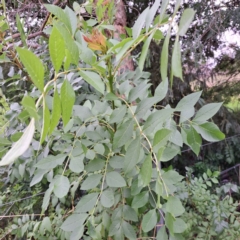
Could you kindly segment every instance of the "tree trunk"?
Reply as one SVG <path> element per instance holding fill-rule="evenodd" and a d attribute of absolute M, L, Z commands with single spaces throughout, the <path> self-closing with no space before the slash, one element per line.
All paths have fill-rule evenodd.
<path fill-rule="evenodd" d="M 125 34 L 126 36 L 126 32 L 125 28 L 127 23 L 127 20 L 125 8 L 124 4 L 122 0 L 115 0 L 115 5 L 116 13 L 114 22 L 114 26 L 116 30 L 114 34 L 114 38 L 120 40 L 120 36 L 121 34 Z M 126 71 L 126 70 L 133 71 L 134 71 L 134 64 L 130 54 L 122 63 L 120 69 L 119 68 L 119 73 L 122 73 Z"/>

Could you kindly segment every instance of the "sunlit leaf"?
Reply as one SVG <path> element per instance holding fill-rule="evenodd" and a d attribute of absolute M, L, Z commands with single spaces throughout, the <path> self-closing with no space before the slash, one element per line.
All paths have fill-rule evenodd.
<path fill-rule="evenodd" d="M 65 79 L 62 85 L 61 90 L 61 99 L 62 113 L 62 117 L 64 126 L 66 126 L 72 115 L 72 111 L 75 100 L 75 93 L 71 85 L 67 79 Z"/>
<path fill-rule="evenodd" d="M 18 53 L 20 58 L 30 77 L 33 82 L 40 91 L 43 91 L 44 85 L 44 69 L 43 65 L 41 61 L 35 54 L 30 51 L 26 49 L 20 48 L 18 46 L 17 51 Z"/>
<path fill-rule="evenodd" d="M 20 156 L 29 148 L 30 144 L 32 141 L 35 130 L 35 121 L 33 118 L 30 122 L 30 123 L 19 140 L 15 143 L 12 147 L 2 159 L 0 162 L 0 166 L 3 166 L 11 164 L 13 162 Z"/>

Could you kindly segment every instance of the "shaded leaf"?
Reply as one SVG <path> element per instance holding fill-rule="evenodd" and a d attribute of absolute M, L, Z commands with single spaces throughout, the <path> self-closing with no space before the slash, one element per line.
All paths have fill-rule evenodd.
<path fill-rule="evenodd" d="M 77 205 L 76 206 L 76 212 L 84 212 L 82 213 L 89 212 L 94 207 L 97 201 L 98 195 L 98 193 L 92 193 L 88 194 L 82 197 L 81 198 Z"/>
<path fill-rule="evenodd" d="M 118 172 L 114 171 L 110 172 L 109 171 L 106 175 L 106 181 L 108 186 L 111 187 L 125 187 L 126 185 L 126 183 L 124 179 Z"/>
<path fill-rule="evenodd" d="M 167 203 L 166 204 L 166 211 L 170 213 L 175 217 L 177 217 L 181 215 L 185 212 L 185 210 L 179 198 L 174 196 L 170 196 L 168 199 Z"/>
<path fill-rule="evenodd" d="M 133 133 L 133 121 L 130 119 L 119 126 L 115 134 L 114 133 L 113 142 L 113 149 L 116 149 L 121 147 L 127 143 L 132 137 Z"/>
<path fill-rule="evenodd" d="M 162 81 L 167 81 L 168 77 L 166 76 L 168 76 L 167 71 L 168 73 L 168 62 L 169 52 L 168 54 L 169 48 L 170 32 L 171 31 L 168 31 L 167 36 L 165 38 L 161 54 L 160 69 Z"/>
<path fill-rule="evenodd" d="M 150 183 L 152 175 L 152 159 L 150 155 L 144 160 L 144 161 L 140 170 L 140 173 L 141 179 L 143 182 L 146 187 L 149 183 Z"/>
<path fill-rule="evenodd" d="M 81 71 L 83 70 L 79 71 L 80 76 L 93 87 L 98 91 L 103 94 L 104 94 L 105 87 L 104 83 L 101 78 L 97 73 L 89 71 Z"/>
<path fill-rule="evenodd" d="M 136 165 L 138 161 L 140 153 L 140 140 L 138 137 L 132 141 L 129 146 L 126 152 L 124 162 L 124 170 L 125 174 L 129 173 Z"/>
<path fill-rule="evenodd" d="M 132 203 L 132 207 L 135 208 L 140 208 L 144 206 L 145 206 L 148 201 L 149 197 L 149 193 L 146 191 L 143 192 L 138 194 L 139 195 L 134 196 Z"/>
<path fill-rule="evenodd" d="M 144 67 L 144 65 L 148 51 L 149 51 L 149 46 L 153 37 L 154 33 L 154 31 L 146 40 L 143 46 L 139 60 L 138 66 L 139 64 L 139 69 L 142 71 Z"/>
<path fill-rule="evenodd" d="M 66 155 L 62 154 L 61 154 L 54 156 L 50 155 L 47 157 L 40 160 L 36 165 L 37 168 L 44 169 L 49 169 L 49 170 L 54 168 L 59 165 L 63 165 L 62 164 L 66 157 Z"/>
<path fill-rule="evenodd" d="M 70 187 L 70 183 L 68 178 L 62 175 L 57 175 L 54 177 L 53 184 L 54 182 L 54 187 L 53 191 L 56 197 L 61 198 L 65 197 L 66 196 L 68 192 Z"/>
<path fill-rule="evenodd" d="M 181 53 L 181 51 L 180 44 L 178 39 L 176 39 L 174 44 L 172 56 L 172 71 L 173 75 L 183 80 L 182 71 Z M 172 86 L 172 81 L 171 84 Z"/>
<path fill-rule="evenodd" d="M 125 221 L 123 221 L 122 225 L 124 234 L 128 239 L 132 240 L 136 240 L 136 234 L 134 228 L 131 226 L 133 225 L 131 225 Z"/>
<path fill-rule="evenodd" d="M 157 216 L 156 211 L 157 210 L 153 209 L 151 210 L 143 216 L 142 224 L 142 228 L 144 232 L 148 232 L 154 228 L 156 226 L 157 222 Z"/>
<path fill-rule="evenodd" d="M 101 198 L 100 200 L 103 207 L 110 208 L 112 205 L 113 207 L 114 201 L 114 194 L 112 190 L 110 189 L 106 190 L 105 189 L 102 193 Z"/>
<path fill-rule="evenodd" d="M 102 175 L 100 174 L 94 174 L 89 176 L 84 180 L 84 181 L 81 186 L 81 190 L 88 190 L 94 188 L 99 184 L 102 177 Z"/>
<path fill-rule="evenodd" d="M 149 11 L 149 7 L 147 8 L 140 14 L 133 27 L 132 26 L 132 31 L 133 39 L 139 38 L 137 37 L 139 36 L 144 25 L 146 20 L 146 17 Z"/>
<path fill-rule="evenodd" d="M 81 228 L 86 219 L 87 219 L 88 215 L 88 214 L 83 213 L 79 214 L 74 214 L 74 213 L 68 217 L 63 223 L 60 228 L 65 231 L 68 232 L 74 231 L 76 229 Z"/>

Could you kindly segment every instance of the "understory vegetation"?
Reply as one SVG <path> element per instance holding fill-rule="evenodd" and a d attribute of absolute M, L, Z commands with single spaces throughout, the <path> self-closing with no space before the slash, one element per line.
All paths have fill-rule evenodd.
<path fill-rule="evenodd" d="M 181 13 L 177 26 L 173 19 L 179 15 L 181 1 L 176 1 L 172 15 L 167 15 L 168 0 L 156 0 L 152 5 L 141 12 L 133 25 L 126 28 L 128 32 L 116 34 L 116 6 L 114 1 L 89 1 L 82 4 L 75 2 L 70 7 L 53 4 L 44 4 L 49 14 L 42 33 L 48 37 L 39 39 L 37 48 L 29 40 L 24 29 L 24 23 L 17 14 L 16 19 L 19 41 L 15 41 L 10 25 L 5 1 L 2 1 L 3 14 L 0 19 L 1 54 L 0 59 L 1 64 L 0 121 L 1 126 L 0 133 L 0 239 L 66 239 L 75 240 L 106 239 L 110 240 L 139 239 L 175 240 L 192 239 L 211 239 L 238 240 L 240 235 L 239 197 L 237 184 L 239 180 L 236 173 L 231 180 L 224 184 L 222 170 L 237 164 L 240 157 L 238 138 L 225 138 L 225 133 L 231 132 L 234 127 L 226 124 L 219 124 L 217 113 L 225 114 L 221 102 L 205 102 L 201 96 L 209 96 L 201 91 L 197 91 L 184 95 L 176 103 L 169 100 L 175 80 L 184 82 L 181 45 L 195 15 L 193 8 L 185 8 Z M 161 79 L 153 92 L 151 74 L 145 71 L 151 42 L 162 43 L 158 68 Z M 133 52 L 140 48 L 140 52 L 134 56 L 135 70 L 126 70 Z M 173 29 L 176 35 L 173 43 L 171 39 Z M 82 13 L 90 15 L 88 19 L 81 17 Z M 208 146 L 208 155 L 201 152 Z"/>

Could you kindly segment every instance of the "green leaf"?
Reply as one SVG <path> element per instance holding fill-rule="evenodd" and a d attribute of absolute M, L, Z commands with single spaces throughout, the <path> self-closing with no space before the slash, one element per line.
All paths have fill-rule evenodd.
<path fill-rule="evenodd" d="M 89 71 L 84 71 L 80 70 L 79 73 L 82 78 L 98 91 L 103 94 L 104 94 L 105 87 L 104 83 L 101 78 L 97 73 Z"/>
<path fill-rule="evenodd" d="M 148 30 L 153 20 L 158 9 L 160 4 L 160 0 L 155 0 L 155 1 L 148 13 L 146 17 L 146 32 L 148 32 Z"/>
<path fill-rule="evenodd" d="M 195 11 L 194 10 L 189 8 L 190 9 L 185 9 L 180 20 L 179 29 L 178 28 L 178 33 L 180 36 L 184 36 L 186 33 L 194 17 L 195 13 Z"/>
<path fill-rule="evenodd" d="M 81 198 L 77 205 L 76 206 L 76 211 L 77 213 L 81 212 L 85 213 L 86 212 L 90 212 L 88 211 L 92 210 L 95 205 L 97 201 L 98 195 L 98 193 L 92 193 L 88 194 L 82 197 Z"/>
<path fill-rule="evenodd" d="M 138 38 L 145 23 L 146 18 L 149 11 L 149 7 L 147 8 L 140 14 L 133 27 L 132 26 L 132 31 L 133 39 L 137 39 Z"/>
<path fill-rule="evenodd" d="M 135 208 L 140 208 L 146 205 L 149 199 L 149 195 L 148 191 L 144 191 L 144 192 L 137 194 L 139 195 L 134 196 L 132 203 L 132 207 Z"/>
<path fill-rule="evenodd" d="M 27 111 L 28 111 L 29 115 L 37 120 L 39 117 L 37 113 L 37 108 L 36 110 L 35 102 L 32 97 L 28 96 L 24 96 L 24 97 L 21 103 L 22 103 L 22 104 Z"/>
<path fill-rule="evenodd" d="M 182 2 L 182 0 L 176 0 L 174 11 L 173 15 L 175 15 L 179 9 L 180 6 Z"/>
<path fill-rule="evenodd" d="M 70 32 L 72 33 L 72 30 L 70 20 L 68 18 L 67 14 L 59 7 L 55 5 L 45 4 L 44 5 L 49 12 L 56 16 L 59 20 L 63 22 Z"/>
<path fill-rule="evenodd" d="M 54 186 L 54 187 L 53 191 L 56 197 L 61 198 L 65 197 L 66 196 L 68 192 L 70 187 L 70 183 L 68 178 L 62 175 L 56 175 L 54 178 L 53 182 Z"/>
<path fill-rule="evenodd" d="M 182 80 L 183 80 L 182 71 L 181 53 L 181 51 L 180 44 L 178 39 L 176 39 L 174 44 L 172 56 L 172 71 L 173 75 L 181 79 Z M 172 87 L 172 83 L 171 81 L 171 85 Z"/>
<path fill-rule="evenodd" d="M 49 135 L 53 132 L 57 125 L 58 125 L 61 114 L 61 100 L 58 93 L 57 88 L 55 88 L 54 92 L 53 101 L 53 105 L 52 109 L 51 120 L 49 130 Z"/>
<path fill-rule="evenodd" d="M 136 165 L 138 161 L 140 153 L 140 140 L 138 136 L 135 140 L 133 140 L 127 149 L 124 161 L 124 170 L 125 174 L 129 173 Z"/>
<path fill-rule="evenodd" d="M 77 29 L 78 20 L 75 13 L 72 9 L 67 6 L 66 5 L 65 11 L 64 9 L 65 15 L 66 15 L 71 26 L 72 33 L 73 37 Z"/>
<path fill-rule="evenodd" d="M 41 134 L 40 143 L 41 144 L 43 143 L 48 133 L 50 124 L 50 114 L 46 101 L 46 100 L 44 97 L 43 104 L 43 122 Z"/>
<path fill-rule="evenodd" d="M 120 236 L 123 234 L 120 234 L 121 230 L 122 230 L 121 225 L 121 221 L 117 220 L 118 221 L 113 221 L 110 226 L 108 236 L 116 236 L 116 234 L 120 235 Z M 122 239 L 121 237 L 120 239 Z"/>
<path fill-rule="evenodd" d="M 109 101 L 118 100 L 118 97 L 113 93 L 110 92 L 108 93 L 107 94 L 105 97 L 106 100 L 111 100 Z"/>
<path fill-rule="evenodd" d="M 99 184 L 102 177 L 102 175 L 100 174 L 94 174 L 89 176 L 84 180 L 84 181 L 81 186 L 81 190 L 88 190 L 94 188 Z"/>
<path fill-rule="evenodd" d="M 109 208 L 113 206 L 114 202 L 114 194 L 112 190 L 110 189 L 106 190 L 104 190 L 101 196 L 101 199 L 100 200 L 103 207 Z"/>
<path fill-rule="evenodd" d="M 224 139 L 225 137 L 225 135 L 219 130 L 218 126 L 211 122 L 209 122 L 199 125 L 193 125 L 194 129 L 199 133 L 200 133 L 203 138 L 208 141 L 213 142 L 220 141 Z"/>
<path fill-rule="evenodd" d="M 117 41 L 116 45 L 115 45 L 108 50 L 107 54 L 114 52 L 118 52 L 119 51 L 114 51 L 120 48 L 123 48 L 124 47 L 126 43 L 131 42 L 133 42 L 132 38 L 127 38 L 125 39 L 124 39 L 120 42 Z"/>
<path fill-rule="evenodd" d="M 174 224 L 175 218 L 172 216 L 173 215 L 167 212 L 165 215 L 165 223 L 169 231 L 172 236 L 174 235 L 173 222 Z"/>
<path fill-rule="evenodd" d="M 144 65 L 148 51 L 149 51 L 149 46 L 153 37 L 154 33 L 154 31 L 146 40 L 143 46 L 139 60 L 139 68 L 142 72 L 143 71 Z"/>
<path fill-rule="evenodd" d="M 137 239 L 135 231 L 133 227 L 128 223 L 124 221 L 123 221 L 122 225 L 124 234 L 129 240 L 135 240 Z"/>
<path fill-rule="evenodd" d="M 154 147 L 158 149 L 159 148 L 165 145 L 166 145 L 167 141 L 168 141 L 170 136 L 172 132 L 171 130 L 167 129 L 162 129 L 158 131 L 157 131 L 155 135 L 154 134 L 153 147 Z"/>
<path fill-rule="evenodd" d="M 159 101 L 160 101 L 165 98 L 168 91 L 168 81 L 166 80 L 164 81 L 162 81 L 155 90 L 154 96 L 159 98 L 158 102 Z"/>
<path fill-rule="evenodd" d="M 175 217 L 177 217 L 181 215 L 185 212 L 185 210 L 179 198 L 174 196 L 170 196 L 168 199 L 167 203 L 166 204 L 166 211 L 170 213 Z"/>
<path fill-rule="evenodd" d="M 68 51 L 65 52 L 67 59 L 65 59 L 66 63 L 65 61 L 64 67 L 67 71 L 68 70 L 69 64 L 69 62 L 74 63 L 72 64 L 78 65 L 79 61 L 79 49 L 71 35 L 69 34 L 69 30 L 63 25 L 59 22 L 54 22 L 54 27 L 56 27 L 59 32 L 62 36 L 62 39 L 63 37 L 65 43 L 65 47 L 66 47 Z"/>
<path fill-rule="evenodd" d="M 161 54 L 160 69 L 162 81 L 167 81 L 168 77 L 168 73 L 167 75 L 168 69 L 168 62 L 169 52 L 168 54 L 169 48 L 168 50 L 169 46 L 170 34 L 170 30 L 169 30 L 165 39 L 164 42 Z"/>
<path fill-rule="evenodd" d="M 52 62 L 56 72 L 58 72 L 60 69 L 65 56 L 65 45 L 64 40 L 59 32 L 56 27 L 53 27 L 49 40 L 49 51 Z"/>
<path fill-rule="evenodd" d="M 149 97 L 151 98 L 147 98 L 141 101 L 137 106 L 137 108 L 135 114 L 136 116 L 140 117 L 145 114 L 147 110 L 148 110 L 155 104 L 159 101 L 159 98 L 157 97 Z"/>
<path fill-rule="evenodd" d="M 40 160 L 35 166 L 40 169 L 49 169 L 49 170 L 54 168 L 59 165 L 62 165 L 64 160 L 65 160 L 66 156 L 67 155 L 61 154 L 54 156 L 50 155 L 47 157 Z"/>
<path fill-rule="evenodd" d="M 121 147 L 127 143 L 132 137 L 133 133 L 133 122 L 131 119 L 122 124 L 118 128 L 115 134 L 114 133 L 113 142 L 113 148 L 114 150 Z"/>
<path fill-rule="evenodd" d="M 2 159 L 0 162 L 0 166 L 3 166 L 11 164 L 13 162 L 26 151 L 29 147 L 32 141 L 35 130 L 35 119 L 31 119 L 30 123 L 26 129 L 21 137 L 13 146 Z"/>
<path fill-rule="evenodd" d="M 71 157 L 71 158 L 70 162 L 69 167 L 72 172 L 79 173 L 83 171 L 84 169 L 83 158 L 84 160 L 84 154 L 83 154 L 79 156 Z"/>
<path fill-rule="evenodd" d="M 202 144 L 202 140 L 200 136 L 195 129 L 191 126 L 190 129 L 184 129 L 184 130 L 187 134 L 187 142 L 190 147 L 194 152 L 197 156 L 199 154 L 201 145 Z"/>
<path fill-rule="evenodd" d="M 157 154 L 160 154 L 160 160 L 161 162 L 165 162 L 170 160 L 174 158 L 180 151 L 180 147 L 173 144 L 171 144 L 164 148 L 162 155 L 159 153 Z M 161 147 L 159 151 L 160 151 L 161 153 L 162 149 Z"/>
<path fill-rule="evenodd" d="M 140 173 L 141 179 L 143 182 L 146 187 L 149 183 L 150 183 L 152 175 L 152 159 L 150 155 L 148 155 L 144 161 L 140 170 Z"/>
<path fill-rule="evenodd" d="M 39 90 L 43 92 L 44 86 L 44 69 L 43 65 L 41 61 L 35 54 L 30 51 L 29 50 L 17 47 L 17 51 L 21 61 L 23 61 L 22 62 L 33 82 Z"/>
<path fill-rule="evenodd" d="M 71 54 L 69 50 L 67 49 L 65 49 L 65 54 L 64 65 L 64 69 L 66 72 L 69 68 L 72 61 Z"/>
<path fill-rule="evenodd" d="M 65 79 L 62 85 L 61 90 L 60 96 L 61 96 L 62 115 L 62 117 L 64 126 L 66 126 L 69 121 L 71 116 L 72 116 L 72 111 L 75 100 L 75 93 L 71 85 L 67 79 Z"/>
<path fill-rule="evenodd" d="M 34 173 L 34 175 L 30 183 L 30 187 L 31 187 L 40 182 L 42 179 L 44 175 L 45 174 L 50 170 L 42 169 L 37 169 Z"/>
<path fill-rule="evenodd" d="M 181 99 L 177 105 L 175 109 L 177 110 L 175 111 L 180 111 L 190 108 L 188 107 L 193 107 L 198 101 L 202 93 L 202 91 L 198 92 L 196 92 L 188 95 Z"/>
<path fill-rule="evenodd" d="M 182 110 L 180 115 L 180 119 L 179 123 L 182 123 L 188 120 L 194 115 L 195 111 L 194 107 L 192 106 L 193 107 L 189 107 L 187 108 Z"/>
<path fill-rule="evenodd" d="M 176 219 L 173 224 L 173 229 L 174 233 L 183 233 L 187 228 L 187 224 L 180 218 L 176 218 Z"/>
<path fill-rule="evenodd" d="M 81 227 L 77 228 L 73 231 L 72 232 L 70 236 L 70 240 L 78 240 L 82 238 L 84 231 L 84 226 L 82 225 Z"/>
<path fill-rule="evenodd" d="M 122 176 L 117 172 L 115 171 L 111 171 L 113 172 L 108 172 L 106 175 L 106 181 L 108 186 L 111 187 L 124 187 L 126 186 L 126 182 Z"/>
<path fill-rule="evenodd" d="M 119 108 L 114 109 L 110 117 L 109 123 L 111 124 L 114 123 L 120 123 L 123 119 L 127 111 L 127 109 L 125 105 L 123 105 Z"/>
<path fill-rule="evenodd" d="M 111 158 L 110 157 L 109 164 L 112 168 L 117 168 L 115 169 L 122 168 L 124 167 L 124 157 L 120 156 L 116 156 L 118 155 L 114 156 Z"/>
<path fill-rule="evenodd" d="M 64 231 L 69 232 L 74 231 L 76 229 L 81 228 L 86 219 L 87 219 L 88 216 L 89 215 L 84 213 L 80 214 L 74 214 L 74 213 L 68 217 L 63 223 L 60 228 Z"/>
<path fill-rule="evenodd" d="M 157 240 L 168 240 L 168 235 L 167 235 L 165 226 L 162 226 L 160 230 L 158 231 L 157 236 Z"/>
<path fill-rule="evenodd" d="M 88 172 L 93 172 L 97 171 L 102 170 L 105 165 L 105 161 L 102 159 L 94 159 L 87 164 L 89 165 L 86 165 L 85 170 Z"/>
<path fill-rule="evenodd" d="M 160 14 L 159 23 L 161 23 L 164 18 L 165 14 L 169 1 L 170 0 L 162 0 Z"/>
<path fill-rule="evenodd" d="M 45 212 L 48 207 L 50 199 L 54 186 L 52 185 L 50 185 L 48 190 L 45 192 L 42 204 L 42 213 Z"/>
<path fill-rule="evenodd" d="M 163 31 L 161 31 L 158 29 L 157 29 L 154 34 L 153 37 L 154 40 L 158 41 L 164 38 L 164 36 L 162 32 Z"/>
<path fill-rule="evenodd" d="M 44 217 L 41 223 L 41 225 L 39 231 L 42 232 L 46 230 L 49 232 L 51 232 L 52 229 L 51 228 L 52 225 L 49 217 Z"/>
<path fill-rule="evenodd" d="M 146 213 L 143 217 L 142 224 L 142 228 L 144 232 L 148 232 L 154 228 L 156 226 L 157 222 L 157 217 L 156 210 L 154 209 L 151 210 L 147 212 L 149 213 Z"/>
<path fill-rule="evenodd" d="M 170 119 L 172 114 L 173 114 L 173 109 L 161 109 L 163 110 L 159 110 L 151 114 L 147 119 L 144 125 L 143 129 L 144 133 L 149 134 L 153 133 L 156 127 L 160 126 L 162 127 L 162 124 L 166 121 Z M 157 128 L 159 129 L 161 127 Z"/>
<path fill-rule="evenodd" d="M 142 97 L 148 90 L 151 85 L 152 84 L 146 84 L 145 80 L 144 82 L 141 83 L 137 86 L 131 89 L 129 93 L 128 100 L 130 102 L 132 102 L 138 98 Z"/>
<path fill-rule="evenodd" d="M 197 112 L 195 118 L 194 116 L 193 122 L 200 123 L 201 123 L 209 119 L 215 115 L 219 110 L 222 105 L 222 103 L 211 103 L 206 105 L 205 105 Z"/>
<path fill-rule="evenodd" d="M 128 51 L 131 46 L 132 48 L 132 46 L 136 41 L 137 40 L 133 40 L 126 42 L 122 48 L 120 49 L 116 55 L 116 62 L 119 62 L 127 51 Z"/>
<path fill-rule="evenodd" d="M 123 208 L 123 218 L 128 221 L 132 221 L 136 222 L 138 221 L 138 217 L 136 211 L 134 209 L 127 205 L 124 205 Z"/>
<path fill-rule="evenodd" d="M 16 16 L 16 18 L 17 28 L 20 34 L 21 39 L 25 47 L 27 46 L 26 42 L 26 38 L 22 23 L 21 22 L 19 15 L 18 13 Z M 2 32 L 4 31 L 2 30 L 1 30 Z"/>

